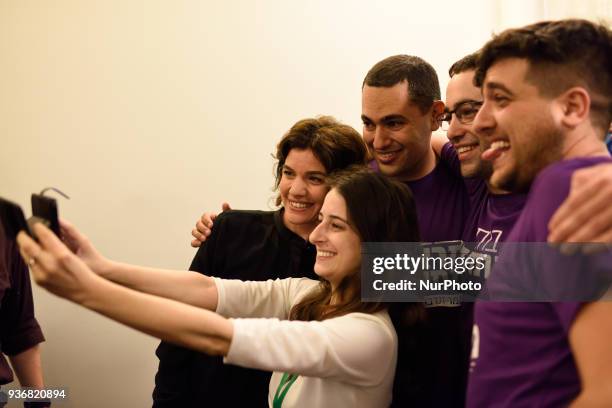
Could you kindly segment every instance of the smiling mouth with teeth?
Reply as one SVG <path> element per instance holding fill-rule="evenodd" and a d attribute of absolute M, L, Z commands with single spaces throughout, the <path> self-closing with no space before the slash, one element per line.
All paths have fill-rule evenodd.
<path fill-rule="evenodd" d="M 382 162 L 391 161 L 400 151 L 401 150 L 397 150 L 393 151 L 383 152 L 377 151 L 375 152 L 378 159 L 382 161 Z"/>
<path fill-rule="evenodd" d="M 481 156 L 483 160 L 487 160 L 491 161 L 496 159 L 500 157 L 505 152 L 510 149 L 511 145 L 509 141 L 505 140 L 498 140 L 491 143 L 490 147 L 483 152 Z"/>
<path fill-rule="evenodd" d="M 335 253 L 328 251 L 318 250 L 317 252 L 317 256 L 320 257 L 330 257 L 335 255 Z"/>
<path fill-rule="evenodd" d="M 478 144 L 474 144 L 474 145 L 463 146 L 459 147 L 456 148 L 457 153 L 460 154 L 465 153 L 471 151 L 475 149 L 479 146 Z"/>
<path fill-rule="evenodd" d="M 499 140 L 492 143 L 491 144 L 490 148 L 492 149 L 499 150 L 504 150 L 508 148 L 510 148 L 510 144 L 508 141 L 500 140 Z"/>
<path fill-rule="evenodd" d="M 312 204 L 296 202 L 297 201 L 289 201 L 289 205 L 293 208 L 300 209 L 304 209 L 310 207 Z"/>

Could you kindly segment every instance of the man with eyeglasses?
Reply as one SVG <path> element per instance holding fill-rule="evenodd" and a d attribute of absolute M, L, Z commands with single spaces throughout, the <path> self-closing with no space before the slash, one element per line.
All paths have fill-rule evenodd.
<path fill-rule="evenodd" d="M 497 244 L 504 241 L 504 234 L 508 233 L 523 208 L 526 195 L 521 193 L 512 194 L 492 185 L 488 180 L 492 172 L 491 162 L 482 160 L 481 155 L 488 147 L 485 140 L 479 140 L 473 129 L 473 121 L 483 103 L 481 89 L 475 86 L 473 82 L 479 54 L 475 53 L 464 57 L 452 65 L 449 71 L 450 79 L 446 93 L 446 109 L 441 119 L 442 127 L 447 133 L 449 143 L 444 146 L 441 153 L 442 159 L 457 170 L 465 178 L 470 198 L 470 213 L 467 219 L 462 238 L 465 242 L 475 242 L 480 249 L 496 252 Z"/>
<path fill-rule="evenodd" d="M 473 53 L 454 63 L 449 70 L 450 79 L 446 92 L 446 107 L 440 119 L 442 129 L 447 132 L 448 141 L 442 147 L 439 139 L 434 140 L 434 149 L 440 153 L 441 161 L 453 169 L 457 177 L 463 177 L 469 197 L 470 209 L 466 218 L 461 238 L 465 243 L 471 243 L 474 257 L 483 255 L 495 259 L 499 243 L 503 242 L 504 236 L 512 227 L 524 205 L 526 195 L 520 194 L 514 195 L 493 187 L 486 181 L 492 170 L 490 163 L 481 159 L 483 148 L 472 128 L 473 122 L 482 104 L 481 90 L 473 84 L 473 80 L 478 57 L 478 53 Z M 462 374 L 460 378 L 462 389 L 467 390 L 468 371 L 472 342 L 473 312 L 473 303 L 462 303 L 459 318 L 464 332 L 458 338 L 461 348 Z"/>

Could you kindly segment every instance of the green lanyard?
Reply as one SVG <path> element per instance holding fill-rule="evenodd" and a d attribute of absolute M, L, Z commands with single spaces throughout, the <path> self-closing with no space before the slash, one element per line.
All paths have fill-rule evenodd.
<path fill-rule="evenodd" d="M 290 374 L 284 373 L 280 382 L 277 388 L 273 401 L 273 408 L 281 408 L 284 399 L 289 389 L 299 376 L 295 374 Z"/>

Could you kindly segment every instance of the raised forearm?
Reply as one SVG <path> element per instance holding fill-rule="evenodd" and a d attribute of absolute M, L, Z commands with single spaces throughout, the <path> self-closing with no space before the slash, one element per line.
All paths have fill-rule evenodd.
<path fill-rule="evenodd" d="M 9 357 L 12 366 L 22 387 L 43 388 L 43 377 L 41 363 L 39 346 L 36 345 L 18 354 Z"/>
<path fill-rule="evenodd" d="M 103 270 L 98 271 L 100 276 L 126 287 L 142 292 L 192 305 L 210 310 L 215 310 L 217 306 L 218 295 L 216 286 L 213 279 L 209 277 L 196 272 L 167 270 L 145 267 L 110 261 Z"/>
<path fill-rule="evenodd" d="M 172 300 L 135 291 L 101 279 L 85 294 L 76 301 L 90 309 L 126 325 L 160 339 L 213 355 L 225 355 L 229 349 L 233 331 L 231 322 L 216 313 Z"/>

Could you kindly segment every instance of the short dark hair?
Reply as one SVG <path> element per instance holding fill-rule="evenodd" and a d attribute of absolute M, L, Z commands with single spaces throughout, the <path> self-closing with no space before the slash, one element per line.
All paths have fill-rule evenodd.
<path fill-rule="evenodd" d="M 455 75 L 463 72 L 472 70 L 476 70 L 478 64 L 478 60 L 480 56 L 480 50 L 475 52 L 467 55 L 463 57 L 451 65 L 448 72 L 451 79 Z"/>
<path fill-rule="evenodd" d="M 330 116 L 322 116 L 315 118 L 309 118 L 297 121 L 283 137 L 277 146 L 275 157 L 277 161 L 275 173 L 276 173 L 275 188 L 278 188 L 282 175 L 283 167 L 291 149 L 307 150 L 311 150 L 316 158 L 321 162 L 328 174 L 351 165 L 367 165 L 367 148 L 359 132 L 347 125 L 343 124 Z M 277 205 L 280 205 L 280 197 L 277 197 Z"/>
<path fill-rule="evenodd" d="M 574 86 L 584 87 L 591 97 L 591 118 L 593 125 L 599 128 L 607 129 L 612 118 L 612 32 L 607 26 L 579 19 L 567 19 L 555 21 L 545 21 L 514 29 L 509 29 L 494 37 L 483 47 L 474 81 L 477 86 L 482 86 L 487 70 L 498 60 L 514 57 L 528 59 L 529 65 L 528 80 L 537 86 L 542 95 L 555 96 Z"/>
<path fill-rule="evenodd" d="M 391 87 L 403 81 L 407 81 L 410 100 L 418 106 L 423 114 L 430 109 L 434 102 L 441 99 L 440 86 L 436 72 L 431 65 L 419 57 L 406 55 L 396 55 L 387 58 L 374 65 L 369 71 L 365 77 L 362 86 L 383 87 Z"/>

